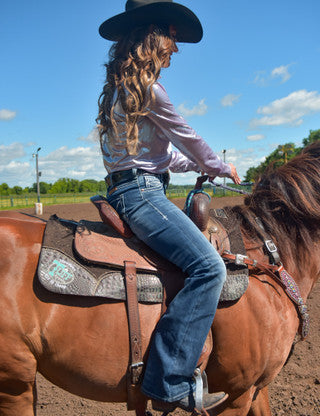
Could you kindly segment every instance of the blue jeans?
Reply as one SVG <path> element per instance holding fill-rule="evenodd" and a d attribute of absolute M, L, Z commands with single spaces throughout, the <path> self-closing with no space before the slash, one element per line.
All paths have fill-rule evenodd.
<path fill-rule="evenodd" d="M 187 275 L 183 289 L 176 296 L 170 304 L 166 312 L 159 322 L 152 343 L 142 385 L 142 391 L 149 397 L 170 402 L 178 400 L 190 394 L 194 388 L 193 374 L 215 314 L 220 295 L 226 276 L 225 266 L 220 256 L 192 221 L 165 196 L 164 185 L 159 177 L 151 174 L 142 174 L 130 181 L 120 183 L 108 189 L 108 201 L 129 225 L 138 238 L 164 257 L 182 269 Z"/>

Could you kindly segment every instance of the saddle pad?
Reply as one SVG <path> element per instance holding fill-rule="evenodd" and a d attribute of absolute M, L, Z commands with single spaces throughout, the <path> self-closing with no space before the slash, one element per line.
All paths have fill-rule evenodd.
<path fill-rule="evenodd" d="M 94 275 L 83 265 L 79 264 L 74 258 L 71 258 L 58 250 L 44 247 L 41 252 L 40 261 L 38 269 L 38 277 L 42 285 L 48 290 L 56 293 L 81 296 L 91 296 L 104 297 L 117 300 L 126 300 L 126 295 L 123 271 L 109 270 L 101 270 L 100 276 Z M 163 298 L 163 287 L 158 276 L 154 275 L 137 273 L 137 280 L 138 302 L 161 303 Z"/>
<path fill-rule="evenodd" d="M 88 262 L 81 257 L 74 248 L 74 235 L 77 235 L 77 231 L 83 224 L 71 221 L 62 220 L 53 215 L 48 222 L 45 232 L 42 250 L 40 256 L 38 268 L 38 278 L 41 284 L 48 290 L 56 293 L 83 296 L 96 296 L 119 300 L 125 300 L 124 273 L 122 269 L 112 266 Z M 164 272 L 137 272 L 138 299 L 140 302 L 161 303 L 164 295 L 163 282 L 171 280 L 174 268 L 173 264 L 168 272 L 172 275 L 167 280 Z M 229 274 L 230 265 L 227 264 L 228 275 L 219 301 L 231 301 L 239 299 L 248 287 L 248 276 L 244 273 Z M 182 277 L 177 275 L 177 280 Z M 103 225 L 102 229 L 107 230 Z"/>

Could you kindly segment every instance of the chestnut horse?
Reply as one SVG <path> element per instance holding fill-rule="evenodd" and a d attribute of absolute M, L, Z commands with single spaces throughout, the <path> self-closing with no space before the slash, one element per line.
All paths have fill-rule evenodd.
<path fill-rule="evenodd" d="M 74 394 L 94 400 L 108 402 L 127 402 L 126 375 L 129 359 L 129 344 L 126 308 L 124 303 L 103 299 L 58 295 L 49 292 L 40 285 L 36 276 L 37 264 L 45 223 L 35 218 L 8 212 L 0 214 L 0 273 L 1 285 L 0 306 L 0 416 L 30 416 L 35 414 L 36 391 L 35 378 L 37 371 L 54 384 Z M 248 289 L 239 301 L 223 305 L 218 309 L 212 329 L 214 346 L 207 368 L 209 391 L 227 391 L 230 399 L 211 414 L 227 416 L 270 416 L 267 386 L 281 370 L 288 356 L 299 326 L 299 319 L 296 307 L 285 293 L 282 286 L 271 276 L 255 269 L 250 271 L 250 281 Z M 233 207 L 240 221 L 248 256 L 259 261 L 268 262 L 254 218 L 260 217 L 267 231 L 277 245 L 284 268 L 295 278 L 305 302 L 319 275 L 320 263 L 319 231 L 320 225 L 320 142 L 305 149 L 303 153 L 279 169 L 263 176 L 243 206 Z M 145 354 L 152 333 L 159 317 L 161 305 L 140 304 L 139 309 L 142 332 L 143 350 Z M 143 414 L 145 403 L 143 399 L 136 413 Z"/>

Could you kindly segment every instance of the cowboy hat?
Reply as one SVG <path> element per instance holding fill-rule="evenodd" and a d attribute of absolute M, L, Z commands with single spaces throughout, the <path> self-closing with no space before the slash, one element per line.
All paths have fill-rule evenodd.
<path fill-rule="evenodd" d="M 127 0 L 125 9 L 127 11 L 110 18 L 101 24 L 99 31 L 100 35 L 107 40 L 116 41 L 136 27 L 143 26 L 150 24 L 173 25 L 176 29 L 176 42 L 197 43 L 202 39 L 203 31 L 200 21 L 194 13 L 186 7 L 170 0 Z"/>

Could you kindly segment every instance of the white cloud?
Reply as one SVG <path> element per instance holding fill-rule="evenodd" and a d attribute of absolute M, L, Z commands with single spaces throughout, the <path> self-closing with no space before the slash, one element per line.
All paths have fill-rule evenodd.
<path fill-rule="evenodd" d="M 39 157 L 39 169 L 42 173 L 42 180 L 46 182 L 54 182 L 58 179 L 64 177 L 72 178 L 80 180 L 88 178 L 92 179 L 101 180 L 106 176 L 106 173 L 98 143 L 97 145 L 90 147 L 82 147 L 70 148 L 64 146 L 55 150 L 46 156 L 42 158 Z"/>
<path fill-rule="evenodd" d="M 202 116 L 206 114 L 208 109 L 207 105 L 205 103 L 205 99 L 201 99 L 197 105 L 190 109 L 187 108 L 184 103 L 180 104 L 177 109 L 180 114 L 185 117 L 190 117 L 195 115 Z"/>
<path fill-rule="evenodd" d="M 82 147 L 70 148 L 63 146 L 44 156 L 42 152 L 39 152 L 39 170 L 41 173 L 41 181 L 52 183 L 60 178 L 65 177 L 81 180 L 87 178 L 101 180 L 107 175 L 104 166 L 98 142 L 97 144 L 90 147 Z M 26 153 L 25 149 L 26 145 L 19 143 L 14 143 L 8 146 L 0 145 L 0 183 L 6 182 L 10 186 L 18 185 L 23 187 L 32 185 L 36 181 L 35 166 L 35 159 L 33 159 L 30 152 Z M 29 161 L 23 161 L 22 158 L 29 155 Z"/>
<path fill-rule="evenodd" d="M 23 145 L 24 144 L 15 142 L 9 145 L 0 145 L 0 167 L 7 164 L 11 161 L 19 158 L 25 156 L 26 153 Z"/>
<path fill-rule="evenodd" d="M 251 135 L 247 136 L 247 140 L 250 141 L 259 141 L 264 139 L 265 137 L 264 135 L 260 134 L 254 134 L 256 135 Z"/>
<path fill-rule="evenodd" d="M 258 149 L 256 148 L 238 149 L 233 148 L 226 151 L 226 163 L 231 162 L 236 166 L 239 176 L 243 179 L 248 169 L 253 166 L 257 166 L 259 164 L 264 160 L 264 156 L 262 156 Z"/>
<path fill-rule="evenodd" d="M 259 165 L 266 157 L 260 155 L 262 151 L 256 148 L 238 149 L 233 148 L 227 149 L 225 155 L 227 163 L 232 163 L 236 166 L 239 176 L 243 179 L 247 171 L 250 167 Z M 171 183 L 179 185 L 195 184 L 198 174 L 194 172 L 189 172 L 185 173 L 179 173 L 171 174 Z M 219 183 L 222 183 L 223 179 L 218 177 L 214 180 Z M 223 159 L 222 153 L 218 153 L 219 157 Z M 265 148 L 263 148 L 262 152 L 265 153 Z M 227 179 L 228 182 L 232 180 Z"/>
<path fill-rule="evenodd" d="M 266 106 L 258 108 L 257 113 L 263 116 L 260 118 L 251 119 L 250 125 L 252 128 L 260 126 L 276 126 L 283 125 L 298 126 L 302 124 L 304 116 L 318 112 L 320 112 L 320 94 L 316 91 L 299 90 L 294 92 L 283 98 L 274 101 Z"/>
<path fill-rule="evenodd" d="M 31 167 L 28 162 L 22 162 L 13 160 L 5 165 L 0 165 L 0 176 L 1 178 L 0 183 L 6 183 L 10 186 L 20 186 L 24 187 L 32 184 L 35 180 L 35 168 Z"/>
<path fill-rule="evenodd" d="M 16 116 L 16 112 L 11 110 L 5 109 L 1 109 L 0 112 L 0 120 L 4 121 L 8 121 L 14 119 Z"/>
<path fill-rule="evenodd" d="M 191 185 L 196 183 L 196 180 L 199 175 L 198 173 L 194 172 L 187 172 L 183 173 L 170 173 L 170 183 L 174 185 Z"/>
<path fill-rule="evenodd" d="M 225 96 L 221 99 L 221 105 L 225 107 L 232 106 L 237 102 L 239 101 L 241 95 L 229 94 Z"/>
<path fill-rule="evenodd" d="M 271 73 L 271 77 L 274 78 L 280 77 L 281 78 L 281 82 L 283 83 L 287 81 L 291 78 L 291 75 L 288 70 L 289 65 L 285 65 L 287 66 L 281 66 L 273 69 Z"/>
<path fill-rule="evenodd" d="M 99 143 L 99 135 L 97 127 L 94 127 L 88 135 L 87 137 L 83 137 L 83 136 L 80 137 L 76 140 L 92 143 Z"/>
<path fill-rule="evenodd" d="M 289 66 L 293 65 L 291 64 L 287 64 L 289 65 L 284 65 L 277 67 L 273 69 L 269 72 L 265 70 L 259 71 L 257 71 L 253 83 L 263 87 L 269 85 L 271 81 L 275 79 L 280 78 L 282 84 L 286 82 L 291 78 L 291 74 L 289 72 Z"/>
<path fill-rule="evenodd" d="M 267 75 L 266 71 L 257 71 L 255 77 L 253 81 L 253 83 L 258 85 L 261 86 L 266 86 L 267 82 Z"/>

